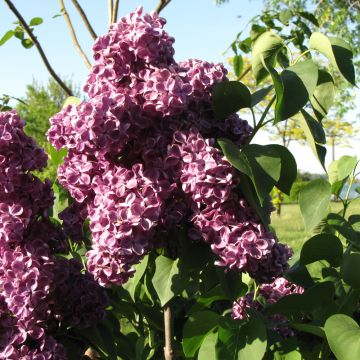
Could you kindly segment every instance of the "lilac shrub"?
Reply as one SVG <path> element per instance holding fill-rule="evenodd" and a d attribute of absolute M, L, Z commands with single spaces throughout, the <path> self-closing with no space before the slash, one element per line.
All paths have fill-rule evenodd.
<path fill-rule="evenodd" d="M 104 292 L 88 273 L 82 274 L 82 265 L 76 261 L 55 256 L 59 252 L 64 253 L 68 251 L 67 237 L 61 227 L 53 223 L 49 216 L 49 210 L 53 205 L 54 198 L 50 182 L 42 182 L 30 172 L 34 170 L 41 170 L 46 164 L 47 156 L 23 130 L 25 123 L 14 111 L 0 113 L 0 268 L 0 359 L 66 359 L 65 348 L 55 339 L 56 331 L 62 326 L 90 327 L 103 317 L 106 300 Z"/>
<path fill-rule="evenodd" d="M 193 224 L 189 234 L 193 240 L 206 242 L 218 257 L 216 264 L 228 270 L 245 271 L 260 281 L 271 281 L 286 270 L 291 251 L 287 246 L 279 244 L 273 234 L 266 230 L 241 194 L 241 183 L 235 171 L 216 146 L 215 137 L 224 136 L 231 139 L 240 147 L 244 145 L 253 129 L 235 114 L 221 121 L 215 119 L 212 104 L 212 90 L 214 85 L 227 80 L 225 67 L 194 59 L 178 63 L 174 59 L 173 39 L 163 29 L 165 22 L 156 13 L 142 15 L 142 8 L 138 9 L 111 26 L 107 34 L 98 38 L 93 46 L 94 64 L 84 88 L 90 99 L 77 105 L 69 105 L 52 118 L 48 138 L 57 150 L 65 147 L 69 152 L 58 172 L 60 182 L 70 193 L 89 218 L 93 245 L 87 256 L 87 268 L 102 286 L 123 285 L 134 273 L 133 265 L 137 263 L 153 248 L 164 245 L 164 235 L 185 222 Z"/>

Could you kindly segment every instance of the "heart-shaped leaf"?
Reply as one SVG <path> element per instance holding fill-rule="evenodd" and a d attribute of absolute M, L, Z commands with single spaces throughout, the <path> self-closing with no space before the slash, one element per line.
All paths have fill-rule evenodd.
<path fill-rule="evenodd" d="M 159 298 L 162 306 L 163 306 L 175 296 L 181 292 L 185 287 L 187 282 L 187 278 L 183 276 L 180 272 L 179 259 L 173 260 L 164 256 L 158 256 L 155 262 L 156 268 L 155 273 L 152 279 L 152 283 Z"/>
<path fill-rule="evenodd" d="M 301 250 L 300 261 L 301 264 L 305 265 L 321 260 L 327 260 L 331 266 L 336 267 L 340 265 L 342 259 L 343 251 L 343 247 L 341 241 L 334 235 L 325 233 L 316 235 L 304 243 L 304 244 Z"/>
<path fill-rule="evenodd" d="M 318 82 L 312 97 L 310 99 L 311 104 L 313 108 L 316 118 L 320 121 L 326 116 L 333 103 L 334 99 L 335 90 L 334 81 L 331 75 L 327 72 L 319 69 L 318 72 L 319 76 L 318 77 Z"/>
<path fill-rule="evenodd" d="M 344 40 L 334 37 L 328 37 L 323 34 L 318 32 L 314 32 L 310 38 L 309 45 L 310 49 L 313 49 L 318 51 L 327 57 L 330 62 L 343 76 L 343 77 L 353 85 L 355 85 L 355 72 L 352 59 L 353 59 L 353 53 L 350 46 Z"/>
<path fill-rule="evenodd" d="M 284 70 L 280 75 L 283 86 L 283 93 L 281 97 L 277 99 L 275 110 L 275 122 L 286 120 L 300 111 L 306 104 L 314 93 L 317 84 L 318 74 L 318 70 L 316 64 L 311 60 L 306 60 L 291 66 Z"/>
<path fill-rule="evenodd" d="M 273 68 L 275 65 L 277 52 L 283 47 L 283 39 L 277 35 L 269 31 L 266 31 L 257 38 L 254 45 L 252 53 L 252 69 L 257 82 L 258 83 L 262 81 L 268 74 L 268 72 L 263 63 L 264 62 Z"/>
<path fill-rule="evenodd" d="M 360 329 L 357 323 L 353 319 L 346 315 L 340 314 L 335 314 L 328 318 L 325 324 L 324 328 L 327 339 L 330 347 L 332 351 L 335 355 L 338 360 L 351 360 L 360 359 Z"/>
<path fill-rule="evenodd" d="M 213 331 L 216 327 L 218 323 L 219 319 L 219 315 L 212 311 L 202 311 L 190 315 L 184 326 L 183 331 L 183 341 L 182 339 L 183 350 L 186 357 L 193 357 L 198 349 L 199 349 L 206 336 Z"/>
<path fill-rule="evenodd" d="M 311 230 L 327 215 L 330 203 L 331 191 L 331 186 L 329 182 L 323 179 L 316 179 L 309 182 L 305 187 L 300 190 L 299 195 L 299 201 L 301 213 L 304 220 L 306 230 Z"/>
<path fill-rule="evenodd" d="M 249 90 L 245 85 L 240 82 L 236 81 L 225 81 L 227 82 L 222 82 L 215 85 L 213 91 L 213 104 L 215 116 L 218 120 L 223 119 L 243 108 L 251 107 L 251 94 Z"/>
<path fill-rule="evenodd" d="M 298 119 L 297 118 L 297 122 L 300 126 L 304 132 L 307 142 L 309 143 L 310 147 L 314 154 L 318 159 L 322 166 L 326 171 L 325 166 L 326 147 L 323 146 L 315 142 L 313 131 L 315 130 L 315 127 L 309 127 L 310 122 L 306 121 L 306 118 L 309 120 L 309 116 L 311 116 L 304 110 L 302 110 L 302 113 L 303 117 Z M 306 117 L 304 116 L 305 112 L 307 114 Z M 312 122 L 311 120 L 312 125 L 316 125 Z M 314 121 L 316 121 L 315 118 Z M 319 128 L 318 131 L 320 131 Z"/>
<path fill-rule="evenodd" d="M 341 274 L 345 282 L 354 288 L 359 289 L 360 287 L 360 253 L 352 253 L 344 255 L 343 263 L 341 267 Z"/>

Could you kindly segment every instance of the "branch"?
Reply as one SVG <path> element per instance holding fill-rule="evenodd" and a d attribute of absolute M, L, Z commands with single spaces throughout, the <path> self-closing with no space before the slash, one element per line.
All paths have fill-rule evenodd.
<path fill-rule="evenodd" d="M 22 16 L 19 12 L 14 5 L 11 0 L 4 0 L 7 5 L 17 18 L 27 34 L 32 41 L 33 43 L 36 47 L 46 67 L 50 74 L 54 79 L 62 88 L 66 93 L 68 96 L 72 96 L 73 94 L 71 90 L 59 77 L 55 72 L 48 60 L 40 44 L 37 39 L 33 34 L 31 30 Z"/>
<path fill-rule="evenodd" d="M 85 13 L 80 5 L 77 0 L 72 0 L 72 2 L 79 13 L 83 21 L 93 40 L 96 40 L 97 36 L 87 17 Z"/>
<path fill-rule="evenodd" d="M 169 305 L 165 305 L 163 310 L 164 322 L 165 343 L 164 350 L 164 356 L 165 360 L 173 360 L 174 358 L 173 341 L 173 329 L 172 318 L 171 309 Z"/>
<path fill-rule="evenodd" d="M 155 10 L 156 13 L 160 14 L 160 12 L 172 1 L 170 0 L 159 0 L 159 2 Z"/>
<path fill-rule="evenodd" d="M 109 21 L 109 27 L 112 23 L 113 13 L 113 0 L 108 0 L 108 5 Z"/>
<path fill-rule="evenodd" d="M 239 81 L 241 80 L 251 71 L 252 67 L 252 66 L 250 66 L 243 72 L 244 73 L 235 80 Z"/>
<path fill-rule="evenodd" d="M 65 18 L 67 25 L 69 29 L 72 40 L 75 47 L 78 52 L 83 59 L 85 64 L 88 68 L 89 69 L 91 69 L 91 64 L 87 57 L 85 53 L 82 49 L 79 43 L 74 29 L 68 13 L 65 7 L 64 1 L 63 0 L 59 0 L 61 6 L 61 10 Z"/>
<path fill-rule="evenodd" d="M 114 0 L 114 5 L 112 17 L 112 21 L 113 23 L 117 22 L 118 15 L 119 1 L 120 0 Z"/>

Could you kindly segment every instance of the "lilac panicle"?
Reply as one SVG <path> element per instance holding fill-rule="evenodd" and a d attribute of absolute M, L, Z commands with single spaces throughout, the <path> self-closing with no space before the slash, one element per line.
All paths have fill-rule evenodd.
<path fill-rule="evenodd" d="M 235 113 L 222 121 L 215 118 L 212 105 L 212 93 L 214 85 L 227 80 L 225 66 L 195 59 L 177 63 L 174 58 L 174 40 L 164 29 L 165 21 L 155 13 L 145 14 L 140 7 L 111 26 L 108 32 L 97 39 L 93 47 L 94 63 L 84 88 L 90 99 L 77 105 L 70 105 L 52 118 L 48 138 L 57 149 L 67 148 L 68 154 L 58 172 L 59 182 L 67 189 L 89 219 L 93 245 L 87 256 L 87 269 L 102 286 L 122 285 L 134 274 L 133 266 L 141 260 L 145 254 L 155 247 L 164 245 L 164 235 L 174 230 L 184 222 L 192 223 L 191 238 L 207 242 L 218 258 L 216 264 L 228 270 L 245 271 L 260 282 L 270 282 L 286 270 L 291 251 L 287 246 L 279 244 L 273 233 L 266 230 L 241 194 L 241 184 L 235 171 L 216 146 L 215 137 L 227 137 L 240 147 L 245 144 L 253 128 Z M 64 226 L 71 217 L 69 209 L 69 216 L 64 212 Z"/>

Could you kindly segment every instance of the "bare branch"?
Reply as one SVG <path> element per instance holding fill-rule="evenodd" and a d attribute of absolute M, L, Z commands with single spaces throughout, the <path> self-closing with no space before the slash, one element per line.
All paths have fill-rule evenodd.
<path fill-rule="evenodd" d="M 170 0 L 159 0 L 159 2 L 155 10 L 156 13 L 160 14 L 160 12 L 172 1 Z"/>
<path fill-rule="evenodd" d="M 109 21 L 109 25 L 110 27 L 112 23 L 113 13 L 113 9 L 114 7 L 113 0 L 108 0 L 108 7 Z"/>
<path fill-rule="evenodd" d="M 72 0 L 72 2 L 79 13 L 83 21 L 93 40 L 96 40 L 97 36 L 86 15 L 84 11 L 80 5 L 77 0 Z"/>
<path fill-rule="evenodd" d="M 63 89 L 69 96 L 72 96 L 73 94 L 71 90 L 59 77 L 55 72 L 48 60 L 39 42 L 32 32 L 28 25 L 22 16 L 14 5 L 11 0 L 4 0 L 7 5 L 17 18 L 27 34 L 37 49 L 41 57 L 41 58 L 50 74 L 54 79 Z"/>
<path fill-rule="evenodd" d="M 163 309 L 164 323 L 165 342 L 164 351 L 164 356 L 165 360 L 173 360 L 174 358 L 173 341 L 173 329 L 172 316 L 171 309 L 169 305 L 165 305 Z"/>
<path fill-rule="evenodd" d="M 112 21 L 113 23 L 117 22 L 118 14 L 119 4 L 119 0 L 114 0 L 114 6 L 113 10 Z"/>
<path fill-rule="evenodd" d="M 73 26 L 68 13 L 65 7 L 64 1 L 63 0 L 59 0 L 61 6 L 61 10 L 65 18 L 67 25 L 69 29 L 72 40 L 75 47 L 78 52 L 79 53 L 88 69 L 91 69 L 91 64 L 85 53 L 81 47 L 79 43 Z"/>

